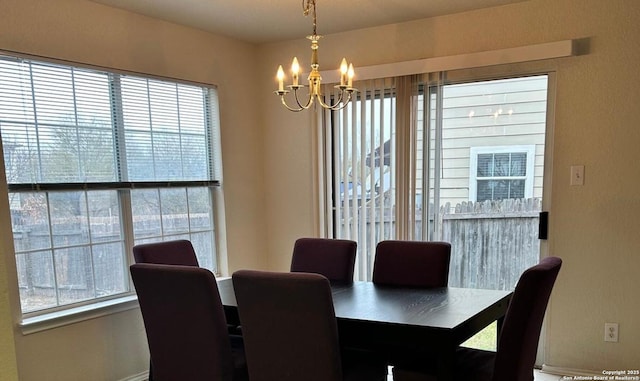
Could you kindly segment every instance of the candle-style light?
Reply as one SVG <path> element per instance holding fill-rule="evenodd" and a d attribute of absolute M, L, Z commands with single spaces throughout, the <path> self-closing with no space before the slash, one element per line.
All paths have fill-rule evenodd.
<path fill-rule="evenodd" d="M 291 67 L 292 74 L 293 86 L 298 86 L 299 78 L 300 66 L 296 56 L 295 58 L 294 56 Z"/>
<path fill-rule="evenodd" d="M 284 71 L 282 67 L 282 65 L 280 65 L 277 72 L 277 76 L 278 84 L 279 84 L 278 91 L 283 91 L 284 89 Z"/>
<path fill-rule="evenodd" d="M 345 58 L 343 58 L 340 66 L 341 76 L 341 80 L 340 84 L 343 85 L 345 85 L 347 81 L 348 69 L 348 67 L 347 62 Z"/>
<path fill-rule="evenodd" d="M 319 70 L 318 57 L 318 41 L 322 36 L 318 35 L 316 31 L 316 0 L 303 0 L 303 12 L 306 17 L 311 12 L 313 16 L 313 34 L 307 37 L 311 42 L 312 55 L 311 58 L 311 71 L 308 78 L 309 84 L 309 91 L 308 98 L 305 102 L 301 102 L 297 91 L 305 86 L 299 84 L 300 66 L 296 56 L 291 64 L 292 84 L 286 87 L 290 90 L 284 90 L 284 72 L 281 65 L 278 68 L 277 75 L 278 89 L 275 93 L 280 96 L 282 104 L 288 109 L 292 111 L 301 111 L 310 108 L 315 99 L 323 108 L 334 110 L 339 110 L 343 108 L 350 102 L 353 93 L 357 91 L 353 86 L 353 80 L 355 73 L 352 62 L 348 64 L 345 58 L 343 58 L 340 67 L 340 84 L 334 87 L 340 90 L 337 100 L 333 104 L 324 102 L 321 92 L 321 78 Z M 296 103 L 296 107 L 291 107 L 286 103 L 285 96 L 292 91 Z"/>

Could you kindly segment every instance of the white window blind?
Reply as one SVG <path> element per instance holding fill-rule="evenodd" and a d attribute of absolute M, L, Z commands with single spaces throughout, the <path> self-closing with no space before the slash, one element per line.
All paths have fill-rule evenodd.
<path fill-rule="evenodd" d="M 210 87 L 5 56 L 0 56 L 0 127 L 9 193 L 18 278 L 23 314 L 28 315 L 130 294 L 128 272 L 130 245 L 139 243 L 183 238 L 193 241 L 201 265 L 216 272 L 216 240 L 214 215 L 215 205 L 214 189 L 221 188 L 221 167 L 216 89 Z"/>

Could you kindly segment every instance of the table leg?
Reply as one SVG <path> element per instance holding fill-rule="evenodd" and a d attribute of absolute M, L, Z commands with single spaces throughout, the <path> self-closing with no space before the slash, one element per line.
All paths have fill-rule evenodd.
<path fill-rule="evenodd" d="M 497 339 L 496 346 L 496 351 L 498 348 L 499 343 L 500 339 L 500 336 L 502 328 L 504 321 L 504 316 L 495 321 L 497 322 L 496 331 L 496 341 Z"/>

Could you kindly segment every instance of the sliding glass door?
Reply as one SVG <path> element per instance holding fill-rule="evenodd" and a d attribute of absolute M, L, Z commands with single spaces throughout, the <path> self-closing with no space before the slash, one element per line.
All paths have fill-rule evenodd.
<path fill-rule="evenodd" d="M 538 262 L 540 256 L 538 235 L 539 215 L 542 204 L 547 106 L 548 76 L 540 75 L 526 77 L 429 86 L 422 97 L 425 112 L 420 113 L 428 123 L 418 123 L 418 158 L 416 172 L 417 217 L 416 239 L 446 241 L 452 243 L 452 257 L 449 286 L 508 290 L 513 288 L 523 270 Z"/>
<path fill-rule="evenodd" d="M 446 241 L 453 244 L 449 286 L 501 289 L 512 289 L 522 271 L 539 260 L 538 220 L 542 205 L 548 84 L 547 74 L 506 79 L 449 83 L 441 79 L 430 81 L 420 76 L 358 82 L 358 98 L 341 111 L 330 114 L 328 125 L 329 170 L 332 192 L 329 202 L 333 237 L 357 240 L 359 249 L 356 276 L 360 280 L 370 280 L 376 242 L 388 239 L 401 239 Z"/>

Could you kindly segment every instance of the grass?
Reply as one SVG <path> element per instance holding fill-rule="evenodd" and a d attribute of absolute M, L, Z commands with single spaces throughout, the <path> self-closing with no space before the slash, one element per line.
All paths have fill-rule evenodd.
<path fill-rule="evenodd" d="M 494 322 L 462 344 L 462 346 L 472 348 L 492 351 L 496 351 L 497 335 L 497 324 L 498 323 Z"/>

